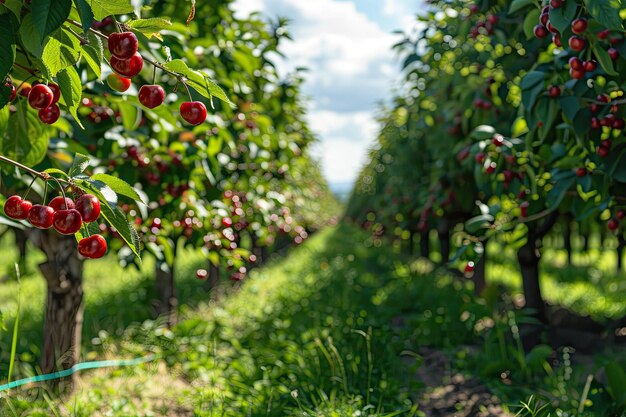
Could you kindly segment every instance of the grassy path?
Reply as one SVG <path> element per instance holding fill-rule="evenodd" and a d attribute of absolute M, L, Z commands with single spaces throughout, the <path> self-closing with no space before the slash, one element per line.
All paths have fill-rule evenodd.
<path fill-rule="evenodd" d="M 493 311 L 475 300 L 467 283 L 452 278 L 423 261 L 410 262 L 386 247 L 367 247 L 367 236 L 353 227 L 344 225 L 323 231 L 285 257 L 256 270 L 237 292 L 227 282 L 214 294 L 207 294 L 194 276 L 195 268 L 203 264 L 200 256 L 190 252 L 177 277 L 181 294 L 181 322 L 171 331 L 148 319 L 151 293 L 150 270 L 124 274 L 109 261 L 89 264 L 86 281 L 87 295 L 84 356 L 88 359 L 143 356 L 147 350 L 162 355 L 163 360 L 138 367 L 83 373 L 76 395 L 63 401 L 47 402 L 41 390 L 23 390 L 0 408 L 0 415 L 48 416 L 52 406 L 58 415 L 83 416 L 365 416 L 387 417 L 420 415 L 416 405 L 423 378 L 417 378 L 417 369 L 426 369 L 424 347 L 447 353 L 449 367 L 479 376 L 512 404 L 539 390 L 551 392 L 563 375 L 557 370 L 548 376 L 544 369 L 545 357 L 521 370 L 515 367 L 516 354 L 514 342 L 503 351 L 497 343 L 511 329 L 513 316 L 507 316 L 491 332 Z M 41 279 L 35 276 L 24 279 L 23 290 L 29 293 L 20 337 L 22 350 L 39 343 L 36 337 L 40 322 L 38 297 L 42 295 Z M 11 283 L 0 289 L 2 311 L 10 311 Z M 568 390 L 577 390 L 586 375 L 570 371 Z M 97 270 L 107 266 L 112 273 L 110 277 L 98 277 Z M 506 381 L 500 380 L 501 367 L 511 368 Z M 5 347 L 8 335 L 1 333 Z"/>

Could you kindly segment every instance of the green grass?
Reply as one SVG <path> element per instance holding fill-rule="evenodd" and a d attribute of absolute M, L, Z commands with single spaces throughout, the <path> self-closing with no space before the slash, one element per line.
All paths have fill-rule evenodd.
<path fill-rule="evenodd" d="M 589 370 L 596 371 L 607 357 L 598 358 L 588 369 L 567 364 L 550 370 L 548 357 L 537 353 L 528 358 L 516 348 L 514 328 L 523 315 L 505 315 L 473 297 L 469 281 L 456 279 L 423 261 L 412 261 L 384 245 L 377 247 L 366 246 L 367 236 L 352 226 L 344 225 L 321 232 L 284 258 L 278 258 L 262 268 L 256 269 L 238 290 L 227 282 L 214 294 L 206 292 L 193 271 L 205 262 L 199 253 L 184 251 L 178 272 L 181 322 L 169 331 L 150 319 L 150 301 L 152 297 L 151 261 L 140 271 L 121 270 L 112 259 L 87 263 L 85 278 L 86 301 L 83 358 L 141 357 L 148 351 L 158 353 L 163 359 L 140 367 L 90 371 L 82 374 L 75 394 L 69 398 L 47 402 L 45 390 L 19 390 L 0 410 L 0 415 L 49 415 L 51 405 L 59 415 L 82 416 L 339 416 L 373 416 L 382 417 L 419 415 L 415 399 L 421 384 L 414 375 L 421 362 L 418 349 L 427 345 L 448 352 L 456 369 L 482 378 L 507 403 L 514 404 L 539 391 L 557 407 L 575 409 Z M 31 373 L 40 338 L 43 280 L 33 272 L 22 279 L 23 302 L 18 349 L 21 361 L 16 371 L 22 375 Z M 10 330 L 16 284 L 6 280 L 0 287 L 0 305 Z M 591 395 L 595 405 L 606 405 L 609 400 L 603 386 L 595 382 Z M 5 346 L 10 346 L 10 332 L 1 332 L 2 376 L 7 368 Z M 3 260 L 7 269 L 13 260 L 9 242 L 3 242 L 0 250 L 8 254 Z M 509 260 L 496 258 L 491 274 L 498 268 L 507 271 Z M 613 308 L 609 299 L 596 310 L 604 312 Z M 34 272 L 38 254 L 30 259 L 28 270 Z M 499 377 L 506 371 L 511 385 Z"/>

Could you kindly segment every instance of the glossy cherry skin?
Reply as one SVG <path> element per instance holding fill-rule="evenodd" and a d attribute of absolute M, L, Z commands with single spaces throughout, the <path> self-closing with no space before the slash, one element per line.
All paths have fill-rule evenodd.
<path fill-rule="evenodd" d="M 52 104 L 54 97 L 54 93 L 49 87 L 44 84 L 37 84 L 32 87 L 28 95 L 28 99 L 30 106 L 36 109 L 44 109 Z"/>
<path fill-rule="evenodd" d="M 48 205 L 54 209 L 56 211 L 73 209 L 75 208 L 75 204 L 73 200 L 69 197 L 65 197 L 65 202 L 63 197 L 61 196 L 57 196 L 50 201 Z"/>
<path fill-rule="evenodd" d="M 33 205 L 28 214 L 28 219 L 30 223 L 34 226 L 38 228 L 45 229 L 49 229 L 53 224 L 55 210 L 49 206 L 39 205 Z"/>
<path fill-rule="evenodd" d="M 69 209 L 67 210 L 59 210 L 54 213 L 53 225 L 55 229 L 61 234 L 70 235 L 74 234 L 79 231 L 82 225 L 82 218 L 79 212 L 75 209 Z"/>
<path fill-rule="evenodd" d="M 78 244 L 78 252 L 83 256 L 87 258 L 94 259 L 101 258 L 106 254 L 107 248 L 107 244 L 105 239 L 101 235 L 97 234 L 86 238 L 81 239 Z"/>
<path fill-rule="evenodd" d="M 57 104 L 53 104 L 43 109 L 39 110 L 38 115 L 39 119 L 44 123 L 50 125 L 55 123 L 60 117 L 60 110 Z"/>
<path fill-rule="evenodd" d="M 202 123 L 206 120 L 207 110 L 205 106 L 202 102 L 196 101 L 190 102 L 183 102 L 180 107 L 180 113 L 183 119 L 192 125 L 198 125 Z"/>
<path fill-rule="evenodd" d="M 582 18 L 579 18 L 572 21 L 571 26 L 572 32 L 576 34 L 580 34 L 584 32 L 587 28 L 588 27 L 588 23 L 586 19 Z"/>
<path fill-rule="evenodd" d="M 568 43 L 569 47 L 573 50 L 578 52 L 583 50 L 586 46 L 586 41 L 582 38 L 577 36 L 573 36 L 569 38 Z"/>
<path fill-rule="evenodd" d="M 87 223 L 92 222 L 98 219 L 101 210 L 100 203 L 97 197 L 93 195 L 89 194 L 84 194 L 76 200 L 75 205 L 76 210 L 82 215 L 83 222 Z"/>
<path fill-rule="evenodd" d="M 196 275 L 198 279 L 202 280 L 206 279 L 208 275 L 208 271 L 205 269 L 199 269 L 196 271 Z"/>
<path fill-rule="evenodd" d="M 8 198 L 4 206 L 4 211 L 6 215 L 10 218 L 18 220 L 23 220 L 27 218 L 29 212 L 33 205 L 29 200 L 23 200 L 20 196 L 15 195 Z"/>
<path fill-rule="evenodd" d="M 108 85 L 114 90 L 120 92 L 124 92 L 128 90 L 131 84 L 131 79 L 123 77 L 116 73 L 112 73 L 107 76 L 106 80 Z"/>
<path fill-rule="evenodd" d="M 547 37 L 548 35 L 548 31 L 543 25 L 539 24 L 534 27 L 533 32 L 536 38 L 538 38 L 542 39 Z"/>
<path fill-rule="evenodd" d="M 118 58 L 123 59 L 128 59 L 136 53 L 138 49 L 138 40 L 134 33 L 130 32 L 124 32 L 120 33 L 113 33 L 109 36 L 108 43 L 108 48 L 112 55 Z"/>
<path fill-rule="evenodd" d="M 53 93 L 53 99 L 52 104 L 56 104 L 59 101 L 60 97 L 60 89 L 58 85 L 53 83 L 48 84 L 48 86 Z"/>
<path fill-rule="evenodd" d="M 140 54 L 137 52 L 128 59 L 122 59 L 118 58 L 114 55 L 111 56 L 110 63 L 111 67 L 119 74 L 125 77 L 130 78 L 134 77 L 140 72 L 143 67 L 143 59 Z"/>
<path fill-rule="evenodd" d="M 613 219 L 609 219 L 609 220 L 607 223 L 607 227 L 610 231 L 614 231 L 618 229 L 619 227 L 619 223 L 617 220 Z"/>
<path fill-rule="evenodd" d="M 152 109 L 162 104 L 164 100 L 165 96 L 165 92 L 163 88 L 159 85 L 145 85 L 140 88 L 138 95 L 138 98 L 141 104 L 148 108 Z"/>

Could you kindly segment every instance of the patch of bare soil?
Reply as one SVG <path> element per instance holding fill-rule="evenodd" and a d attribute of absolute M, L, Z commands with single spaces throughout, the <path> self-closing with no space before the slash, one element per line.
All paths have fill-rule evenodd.
<path fill-rule="evenodd" d="M 421 411 L 425 413 L 426 417 L 513 417 L 503 409 L 499 401 L 489 390 L 475 379 L 456 373 L 451 373 L 449 361 L 444 353 L 436 349 L 422 348 L 419 352 L 423 359 L 423 363 L 417 371 L 416 378 L 427 386 L 417 394 L 417 400 Z"/>

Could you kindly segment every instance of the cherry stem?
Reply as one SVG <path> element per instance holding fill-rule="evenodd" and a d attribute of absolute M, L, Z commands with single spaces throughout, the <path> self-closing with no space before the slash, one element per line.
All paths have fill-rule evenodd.
<path fill-rule="evenodd" d="M 16 63 L 12 64 L 20 68 L 29 73 L 33 76 L 36 76 L 37 72 L 37 70 L 24 66 L 18 63 Z"/>
<path fill-rule="evenodd" d="M 157 67 L 155 66 L 154 65 L 153 72 L 152 85 L 154 85 L 156 81 L 156 73 Z"/>
<path fill-rule="evenodd" d="M 31 189 L 38 177 L 34 177 L 30 184 L 29 185 L 27 189 L 22 198 L 25 199 L 27 199 L 26 198 L 30 192 Z"/>
<path fill-rule="evenodd" d="M 189 97 L 190 101 L 194 101 L 193 100 L 190 90 L 188 86 L 183 80 L 179 78 L 179 81 L 182 83 L 186 90 Z"/>
<path fill-rule="evenodd" d="M 70 182 L 63 179 L 58 179 L 52 176 L 45 172 L 40 172 L 32 169 L 18 162 L 4 156 L 0 154 L 0 162 L 4 162 L 13 165 L 18 168 L 29 173 L 30 174 L 45 181 L 49 181 L 51 179 L 55 179 L 55 180 L 64 182 L 69 184 Z"/>
<path fill-rule="evenodd" d="M 149 57 L 142 56 L 143 60 L 169 74 L 175 77 L 180 80 L 182 80 L 182 75 L 178 73 L 172 71 L 168 69 L 161 64 Z M 103 33 L 92 28 L 88 30 L 97 36 L 107 40 L 110 38 Z M 71 19 L 66 19 L 66 22 L 82 28 L 81 23 Z"/>
<path fill-rule="evenodd" d="M 114 22 L 118 32 L 123 32 L 122 28 L 121 28 L 120 24 L 115 16 L 116 15 L 111 15 L 111 17 Z"/>

